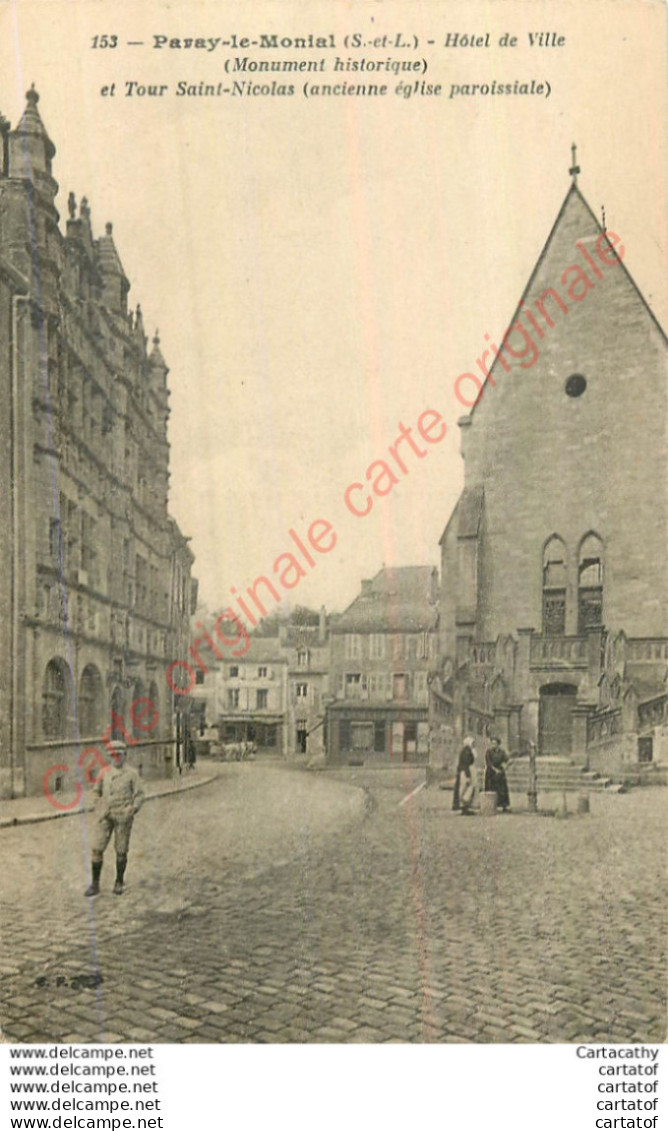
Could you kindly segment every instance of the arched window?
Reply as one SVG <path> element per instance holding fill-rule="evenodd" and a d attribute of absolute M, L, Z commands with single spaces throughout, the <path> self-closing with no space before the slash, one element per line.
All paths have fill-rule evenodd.
<path fill-rule="evenodd" d="M 84 669 L 81 677 L 78 702 L 78 731 L 80 736 L 85 737 L 95 736 L 103 723 L 101 716 L 103 704 L 103 692 L 101 676 L 97 668 L 90 663 Z"/>
<path fill-rule="evenodd" d="M 603 545 L 601 539 L 595 534 L 591 533 L 584 538 L 580 546 L 578 570 L 578 634 L 583 636 L 589 628 L 602 626 L 603 621 L 602 599 L 603 593 Z"/>
<path fill-rule="evenodd" d="M 68 706 L 69 670 L 63 661 L 58 659 L 52 659 L 47 665 L 44 678 L 42 702 L 42 724 L 43 734 L 46 739 L 61 739 L 66 737 Z"/>
<path fill-rule="evenodd" d="M 542 589 L 542 612 L 543 634 L 551 636 L 561 636 L 565 634 L 566 624 L 566 548 L 562 539 L 555 535 L 548 540 L 543 552 Z"/>

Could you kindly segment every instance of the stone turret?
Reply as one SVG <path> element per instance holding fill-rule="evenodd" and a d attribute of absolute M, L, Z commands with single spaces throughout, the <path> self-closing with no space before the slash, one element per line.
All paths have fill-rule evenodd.
<path fill-rule="evenodd" d="M 103 283 L 102 297 L 104 303 L 110 310 L 123 315 L 127 315 L 127 297 L 130 285 L 123 268 L 113 237 L 112 223 L 107 223 L 105 229 L 105 235 L 100 237 L 97 242 L 97 253 L 98 267 Z"/>
<path fill-rule="evenodd" d="M 142 312 L 140 304 L 137 304 L 135 312 L 134 325 L 133 332 L 135 341 L 144 356 L 148 339 L 145 333 Z"/>
<path fill-rule="evenodd" d="M 58 229 L 59 216 L 55 206 L 58 185 L 52 175 L 52 161 L 56 151 L 46 131 L 37 108 L 39 97 L 33 86 L 27 93 L 25 110 L 16 128 L 3 138 L 3 162 L 6 166 L 6 177 L 8 188 L 7 205 L 12 217 L 7 226 L 8 239 L 5 245 L 5 255 L 22 273 L 31 278 L 42 310 L 54 312 L 57 302 L 57 286 L 61 267 L 60 236 Z M 29 232 L 29 243 L 14 237 L 22 226 Z"/>
<path fill-rule="evenodd" d="M 52 161 L 56 151 L 46 131 L 37 108 L 39 96 L 33 85 L 26 95 L 26 107 L 17 128 L 9 134 L 9 176 L 33 180 L 40 174 L 46 174 L 50 179 L 52 172 Z"/>
<path fill-rule="evenodd" d="M 168 459 L 169 446 L 167 436 L 167 425 L 170 412 L 169 405 L 169 390 L 167 386 L 167 378 L 169 371 L 160 348 L 160 341 L 157 329 L 152 341 L 152 349 L 148 358 L 148 364 L 150 388 L 157 410 L 156 427 L 161 439 L 162 445 L 157 475 L 158 481 L 157 495 L 166 504 L 169 482 Z"/>
<path fill-rule="evenodd" d="M 154 391 L 161 399 L 165 398 L 165 405 L 166 407 L 167 386 L 167 377 L 169 370 L 160 347 L 160 340 L 157 328 L 152 343 L 153 347 L 148 359 L 151 372 L 152 384 Z"/>

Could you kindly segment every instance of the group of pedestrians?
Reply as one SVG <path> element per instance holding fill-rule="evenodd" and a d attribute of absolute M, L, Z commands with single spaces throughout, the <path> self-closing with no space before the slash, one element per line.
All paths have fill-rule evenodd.
<path fill-rule="evenodd" d="M 476 756 L 475 739 L 472 735 L 464 738 L 464 743 L 458 759 L 453 796 L 453 809 L 464 815 L 472 815 L 476 803 L 479 790 Z M 511 760 L 501 745 L 500 740 L 497 736 L 491 736 L 485 755 L 484 791 L 496 794 L 498 811 L 506 813 L 510 807 L 510 799 L 506 769 Z"/>

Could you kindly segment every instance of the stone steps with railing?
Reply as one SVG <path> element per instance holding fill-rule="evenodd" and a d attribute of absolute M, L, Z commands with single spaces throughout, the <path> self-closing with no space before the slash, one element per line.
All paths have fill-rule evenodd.
<path fill-rule="evenodd" d="M 536 763 L 537 785 L 540 792 L 557 791 L 606 790 L 612 785 L 611 779 L 592 771 L 585 771 L 577 764 L 566 758 L 544 758 L 538 757 Z M 513 762 L 508 769 L 507 774 L 510 788 L 520 792 L 528 792 L 530 778 L 528 758 L 521 758 Z"/>
<path fill-rule="evenodd" d="M 538 792 L 568 792 L 618 790 L 611 778 L 592 771 L 583 770 L 582 765 L 567 758 L 553 757 L 538 757 L 536 766 Z M 530 779 L 528 757 L 519 757 L 508 767 L 507 776 L 511 792 L 526 794 L 529 789 Z M 454 768 L 427 767 L 427 784 L 441 785 L 443 788 L 454 785 Z M 481 788 L 484 778 L 484 767 L 479 772 Z"/>

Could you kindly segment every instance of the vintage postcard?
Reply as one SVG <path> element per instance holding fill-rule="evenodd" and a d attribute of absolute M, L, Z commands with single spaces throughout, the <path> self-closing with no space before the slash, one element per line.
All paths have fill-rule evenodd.
<path fill-rule="evenodd" d="M 164 1126 L 152 1056 L 165 1046 L 295 1046 L 434 1045 L 459 1065 L 502 1045 L 506 1064 L 528 1063 L 529 1047 L 557 1046 L 592 1094 L 578 1126 L 657 1126 L 658 1050 L 666 1031 L 666 786 L 668 778 L 668 393 L 666 362 L 666 11 L 659 2 L 407 2 L 75 3 L 25 0 L 0 5 L 0 554 L 0 841 L 3 846 L 0 1023 L 12 1074 L 12 1126 L 26 1126 L 38 1048 L 51 1069 L 47 1127 L 98 1126 L 90 1110 L 130 1127 Z M 98 1096 L 83 1095 L 94 1065 L 106 1066 Z"/>

